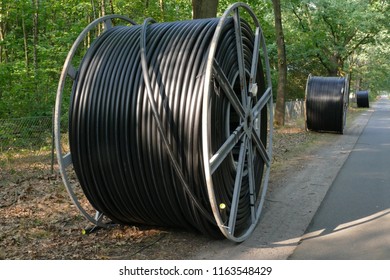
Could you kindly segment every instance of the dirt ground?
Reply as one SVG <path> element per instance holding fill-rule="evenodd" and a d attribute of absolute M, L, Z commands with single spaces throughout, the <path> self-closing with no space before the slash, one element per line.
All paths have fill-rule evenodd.
<path fill-rule="evenodd" d="M 83 230 L 91 225 L 78 211 L 71 201 L 55 168 L 52 175 L 50 171 L 50 150 L 43 150 L 34 152 L 28 151 L 11 152 L 0 154 L 0 259 L 130 259 L 145 259 L 149 260 L 158 259 L 187 259 L 196 254 L 210 242 L 210 238 L 193 232 L 189 232 L 178 229 L 149 227 L 145 226 L 119 226 L 109 229 L 101 229 L 88 234 L 83 234 Z M 269 188 L 272 192 L 273 182 L 283 175 L 283 170 L 296 168 L 285 163 L 287 159 L 301 152 L 308 146 L 316 144 L 317 136 L 304 130 L 303 120 L 274 130 L 273 157 Z"/>
<path fill-rule="evenodd" d="M 100 229 L 88 234 L 83 233 L 85 229 L 90 229 L 91 225 L 79 212 L 71 201 L 58 173 L 51 174 L 50 169 L 49 151 L 41 151 L 34 154 L 23 152 L 12 154 L 12 160 L 2 158 L 0 185 L 0 259 L 102 259 L 184 259 L 197 248 L 198 244 L 207 241 L 206 237 L 195 233 L 174 229 L 128 226 L 120 226 L 109 229 Z M 8 161 L 5 165 L 4 161 Z"/>

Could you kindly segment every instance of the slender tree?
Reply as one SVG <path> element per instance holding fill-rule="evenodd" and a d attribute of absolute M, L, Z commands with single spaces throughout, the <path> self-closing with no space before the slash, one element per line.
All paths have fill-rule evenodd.
<path fill-rule="evenodd" d="M 193 19 L 206 18 L 216 17 L 218 5 L 218 0 L 192 0 L 193 15 Z"/>
<path fill-rule="evenodd" d="M 277 93 L 275 113 L 275 125 L 284 125 L 285 107 L 285 101 L 287 82 L 287 66 L 286 57 L 285 44 L 282 23 L 281 9 L 280 0 L 272 0 L 274 11 L 275 24 L 276 38 L 278 58 L 278 78 Z"/>
<path fill-rule="evenodd" d="M 33 6 L 34 13 L 33 14 L 33 63 L 35 75 L 37 75 L 38 67 L 38 44 L 39 28 L 38 23 L 39 25 L 39 0 L 33 0 L 32 4 Z"/>
<path fill-rule="evenodd" d="M 23 38 L 24 44 L 25 62 L 25 66 L 28 71 L 29 65 L 28 46 L 28 35 L 27 33 L 25 21 L 24 14 L 22 14 L 22 24 Z"/>

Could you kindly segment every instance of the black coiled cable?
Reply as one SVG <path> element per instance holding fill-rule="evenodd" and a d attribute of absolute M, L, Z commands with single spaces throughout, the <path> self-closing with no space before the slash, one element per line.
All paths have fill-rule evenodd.
<path fill-rule="evenodd" d="M 70 114 L 70 129 L 69 134 L 73 165 L 83 191 L 93 207 L 117 223 L 126 224 L 139 223 L 143 224 L 181 227 L 198 230 L 211 236 L 223 237 L 212 217 L 203 168 L 201 135 L 202 95 L 207 54 L 219 19 L 204 19 L 200 20 L 127 27 L 113 27 L 97 38 L 84 57 L 73 87 Z M 238 68 L 234 24 L 231 18 L 223 28 L 217 51 L 216 60 L 232 85 L 238 85 Z M 228 113 L 233 121 L 225 121 L 229 104 L 219 91 L 219 84 L 215 82 L 211 121 L 213 125 L 209 136 L 216 150 L 226 139 L 226 133 L 234 123 L 234 113 Z M 234 160 L 226 160 L 215 173 L 218 201 L 231 201 L 234 180 Z M 249 74 L 253 50 L 253 34 L 248 24 L 242 21 L 242 36 L 245 66 Z M 236 231 L 245 230 L 250 218 L 249 208 L 244 205 L 247 200 L 243 199 L 238 208 Z M 266 142 L 267 125 L 266 110 L 261 111 L 261 141 Z M 255 164 L 257 186 L 260 186 L 264 166 L 259 157 Z M 146 61 L 152 97 L 148 97 L 147 86 L 141 63 Z M 145 36 L 145 61 L 141 60 L 140 39 L 143 31 Z M 264 91 L 264 75 L 259 64 L 257 78 L 258 84 Z M 243 187 L 240 197 L 249 197 L 247 189 Z M 153 101 L 156 106 L 156 113 L 152 109 Z"/>
<path fill-rule="evenodd" d="M 357 107 L 362 108 L 369 108 L 369 92 L 366 90 L 362 91 L 356 91 L 356 99 Z"/>
<path fill-rule="evenodd" d="M 336 132 L 342 134 L 345 126 L 349 94 L 348 79 L 344 77 L 321 77 L 309 76 L 306 88 L 306 125 L 307 129 L 315 131 Z"/>

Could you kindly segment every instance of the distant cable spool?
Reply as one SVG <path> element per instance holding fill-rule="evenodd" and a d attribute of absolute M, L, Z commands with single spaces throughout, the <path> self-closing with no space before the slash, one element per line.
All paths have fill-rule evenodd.
<path fill-rule="evenodd" d="M 362 108 L 369 108 L 369 93 L 366 89 L 365 91 L 357 91 L 356 94 L 356 99 L 357 107 Z"/>
<path fill-rule="evenodd" d="M 156 23 L 148 18 L 143 25 L 123 26 L 113 26 L 111 21 L 115 15 L 105 17 L 92 23 L 82 32 L 69 53 L 63 69 L 57 93 L 55 129 L 57 155 L 63 180 L 72 199 L 83 215 L 90 221 L 99 226 L 107 226 L 101 220 L 101 214 L 118 224 L 144 224 L 194 229 L 214 237 L 225 237 L 236 242 L 244 241 L 255 228 L 259 219 L 267 188 L 272 155 L 272 91 L 269 65 L 265 42 L 259 23 L 252 10 L 246 4 L 237 3 L 230 6 L 221 18 L 165 23 Z M 69 134 L 70 154 L 63 155 L 61 148 L 60 112 L 65 79 L 68 75 L 74 80 L 69 112 Z M 100 22 L 105 24 L 105 30 L 91 45 L 77 69 L 70 64 L 79 46 L 89 31 Z M 67 174 L 69 165 L 72 165 L 85 195 L 90 203 L 97 212 L 94 219 L 80 204 Z M 243 9 L 253 25 L 242 19 L 240 14 Z M 132 23 L 128 18 L 119 18 Z"/>
<path fill-rule="evenodd" d="M 306 87 L 306 109 L 305 113 L 306 123 L 306 128 L 309 130 L 321 132 L 330 132 L 343 133 L 346 121 L 346 115 L 348 107 L 349 91 L 348 77 L 318 77 L 309 75 Z"/>

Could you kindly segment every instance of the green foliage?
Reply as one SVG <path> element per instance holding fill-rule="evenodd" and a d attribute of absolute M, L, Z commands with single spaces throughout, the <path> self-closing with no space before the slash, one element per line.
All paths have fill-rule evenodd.
<path fill-rule="evenodd" d="M 67 54 L 76 37 L 92 20 L 104 14 L 114 13 L 128 16 L 140 24 L 149 16 L 160 22 L 192 19 L 191 0 L 164 0 L 160 1 L 144 0 L 114 0 L 110 1 L 86 0 L 66 0 L 62 1 L 52 0 L 0 0 L 0 119 L 30 116 L 50 116 L 53 108 L 60 73 Z M 376 92 L 389 88 L 389 18 L 389 1 L 377 0 L 348 0 L 344 1 L 332 0 L 287 0 L 282 2 L 282 13 L 288 63 L 288 90 L 287 99 L 302 98 L 308 74 L 327 75 L 333 66 L 341 73 L 350 73 L 354 79 L 360 78 L 362 87 L 369 87 Z M 245 0 L 258 16 L 267 43 L 274 87 L 276 89 L 277 73 L 277 58 L 272 1 Z M 222 14 L 228 6 L 237 1 L 219 0 L 218 17 Z M 85 42 L 84 50 L 88 47 L 90 42 Z M 38 19 L 36 27 L 34 18 Z M 81 58 L 82 52 L 77 56 Z M 34 28 L 38 31 L 35 35 Z"/>
<path fill-rule="evenodd" d="M 51 115 L 53 109 L 58 82 L 61 70 L 67 54 L 78 35 L 93 19 L 101 16 L 104 10 L 106 14 L 113 13 L 127 15 L 140 24 L 147 17 L 152 17 L 157 21 L 169 21 L 191 19 L 191 4 L 190 0 L 142 1 L 112 0 L 113 7 L 108 0 L 103 8 L 101 5 L 102 1 L 92 0 L 69 0 L 63 1 L 49 0 L 39 1 L 38 10 L 31 0 L 1 0 L 0 5 L 0 31 L 2 35 L 0 41 L 0 119 L 30 116 L 42 116 Z M 36 45 L 34 41 L 34 16 L 38 17 L 38 36 Z M 38 59 L 33 58 L 35 52 Z M 89 47 L 87 42 L 84 47 Z"/>
<path fill-rule="evenodd" d="M 388 14 L 390 5 L 385 1 L 351 0 L 342 1 L 334 0 L 310 0 L 301 1 L 291 0 L 285 1 L 284 12 L 284 22 L 289 72 L 289 96 L 304 96 L 305 83 L 309 74 L 325 76 L 348 75 L 354 79 L 369 79 L 368 83 L 372 85 L 375 78 L 377 86 L 380 79 L 375 70 L 369 73 L 368 69 L 383 68 L 383 64 L 388 65 L 389 61 L 382 61 L 382 66 L 376 62 L 375 55 L 379 53 L 378 48 L 380 42 L 384 42 L 385 37 L 383 34 L 390 24 Z M 353 80 L 350 85 L 355 85 L 357 81 Z"/>
<path fill-rule="evenodd" d="M 389 77 L 390 69 L 390 49 L 389 45 L 390 37 L 388 31 L 384 30 L 379 34 L 378 39 L 375 43 L 365 46 L 361 52 L 357 53 L 353 56 L 351 56 L 351 67 L 353 70 L 353 76 L 361 81 L 358 89 L 356 85 L 352 88 L 355 90 L 370 90 L 371 97 L 379 94 L 383 91 L 389 91 L 390 87 L 390 81 Z"/>

